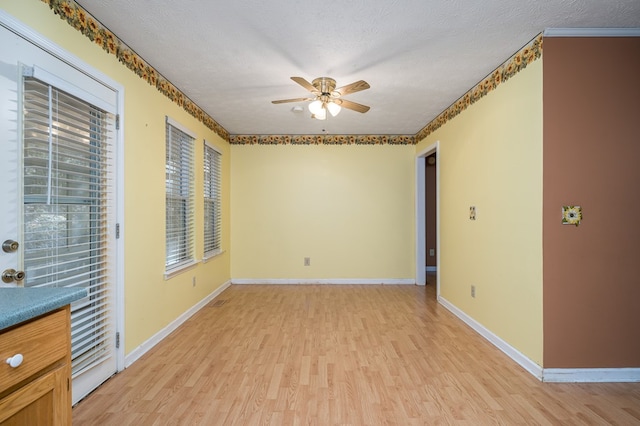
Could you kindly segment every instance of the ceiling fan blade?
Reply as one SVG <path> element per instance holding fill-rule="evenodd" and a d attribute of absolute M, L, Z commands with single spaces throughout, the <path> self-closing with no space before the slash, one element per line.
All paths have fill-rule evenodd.
<path fill-rule="evenodd" d="M 291 79 L 309 91 L 315 94 L 319 94 L 320 93 L 318 89 L 313 86 L 313 85 L 303 78 L 301 77 L 291 77 Z"/>
<path fill-rule="evenodd" d="M 365 90 L 370 88 L 370 86 L 367 82 L 363 80 L 358 81 L 350 84 L 339 88 L 334 91 L 337 92 L 342 96 L 360 91 Z"/>
<path fill-rule="evenodd" d="M 314 100 L 314 98 L 296 98 L 292 99 L 276 100 L 272 101 L 273 104 L 287 103 L 292 102 L 301 102 Z"/>
<path fill-rule="evenodd" d="M 343 99 L 335 99 L 334 102 L 342 107 L 356 111 L 361 113 L 365 113 L 371 108 L 368 106 L 364 105 L 354 102 Z"/>

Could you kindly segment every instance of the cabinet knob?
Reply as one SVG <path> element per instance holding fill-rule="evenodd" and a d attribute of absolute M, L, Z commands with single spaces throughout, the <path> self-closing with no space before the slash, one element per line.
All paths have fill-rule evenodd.
<path fill-rule="evenodd" d="M 23 355 L 21 354 L 17 354 L 7 359 L 6 362 L 8 364 L 13 368 L 18 368 L 16 367 L 20 366 L 23 361 Z"/>

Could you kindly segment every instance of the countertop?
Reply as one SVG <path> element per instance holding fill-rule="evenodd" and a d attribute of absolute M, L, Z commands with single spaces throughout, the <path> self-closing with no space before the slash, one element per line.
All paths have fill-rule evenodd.
<path fill-rule="evenodd" d="M 47 313 L 87 296 L 87 291 L 83 288 L 30 288 L 18 287 L 16 288 L 0 288 L 0 330 L 4 329 Z"/>

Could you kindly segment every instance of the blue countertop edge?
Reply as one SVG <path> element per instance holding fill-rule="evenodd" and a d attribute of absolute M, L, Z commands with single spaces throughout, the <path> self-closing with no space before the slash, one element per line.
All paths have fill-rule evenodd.
<path fill-rule="evenodd" d="M 0 288 L 0 331 L 15 325 L 47 313 L 83 298 L 87 296 L 87 291 L 83 288 L 27 288 L 20 287 L 16 288 Z"/>

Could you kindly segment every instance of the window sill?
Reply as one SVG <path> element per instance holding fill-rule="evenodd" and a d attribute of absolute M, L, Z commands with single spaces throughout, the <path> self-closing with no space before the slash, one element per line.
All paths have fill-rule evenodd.
<path fill-rule="evenodd" d="M 203 257 L 202 262 L 202 263 L 206 263 L 214 258 L 223 254 L 227 251 L 225 250 L 220 249 L 207 254 Z"/>
<path fill-rule="evenodd" d="M 182 264 L 169 270 L 165 271 L 164 276 L 164 280 L 167 280 L 182 273 L 194 268 L 200 262 L 193 260 L 187 263 L 183 264 Z"/>

